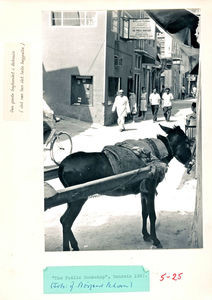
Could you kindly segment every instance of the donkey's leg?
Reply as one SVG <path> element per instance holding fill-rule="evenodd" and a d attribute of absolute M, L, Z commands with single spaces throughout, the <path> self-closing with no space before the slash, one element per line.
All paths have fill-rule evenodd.
<path fill-rule="evenodd" d="M 150 191 L 149 192 L 147 200 L 147 208 L 150 220 L 150 234 L 151 238 L 153 241 L 153 245 L 157 247 L 158 248 L 162 248 L 162 246 L 156 235 L 155 225 L 156 221 L 155 205 L 154 204 L 156 188 L 155 190 L 154 188 Z"/>
<path fill-rule="evenodd" d="M 86 201 L 88 199 L 82 199 L 75 202 L 68 204 L 68 207 L 66 211 L 62 217 L 61 217 L 60 221 L 63 227 L 63 251 L 68 251 L 70 250 L 69 243 L 70 241 L 71 246 L 74 251 L 78 251 L 79 249 L 77 241 L 74 236 L 73 232 L 72 232 L 71 228 L 76 218 L 80 212 L 83 205 Z"/>
<path fill-rule="evenodd" d="M 142 209 L 142 219 L 143 223 L 142 228 L 142 232 L 144 241 L 151 241 L 150 235 L 147 230 L 147 221 L 148 213 L 147 208 L 146 197 L 145 195 L 141 193 L 141 197 Z"/>
<path fill-rule="evenodd" d="M 143 216 L 144 228 L 144 233 L 146 233 L 147 232 L 146 227 L 146 220 L 145 220 L 149 215 L 150 223 L 150 238 L 153 242 L 153 245 L 157 247 L 158 248 L 162 248 L 162 247 L 159 240 L 157 239 L 155 227 L 156 218 L 154 202 L 155 198 L 157 182 L 155 181 L 154 177 L 143 180 L 140 185 L 141 197 L 144 199 L 142 203 L 142 212 Z"/>
<path fill-rule="evenodd" d="M 62 223 L 63 231 L 63 251 L 70 251 L 69 242 L 69 232 L 70 228 L 67 224 L 67 223 L 69 219 L 71 210 L 71 205 L 70 207 L 69 204 L 67 209 L 63 215 L 60 219 L 61 225 Z M 75 241 L 77 245 L 77 241 L 75 239 Z M 74 236 L 73 237 L 74 239 Z"/>

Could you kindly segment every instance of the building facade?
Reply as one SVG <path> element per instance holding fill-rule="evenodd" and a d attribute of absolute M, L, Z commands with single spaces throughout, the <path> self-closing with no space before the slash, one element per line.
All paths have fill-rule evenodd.
<path fill-rule="evenodd" d="M 181 94 L 182 86 L 184 85 L 186 89 L 186 96 L 190 96 L 192 87 L 194 85 L 196 85 L 197 77 L 198 76 L 190 75 L 193 67 L 193 60 L 192 56 L 190 56 L 180 47 L 179 43 L 168 34 L 165 31 L 158 33 L 158 40 L 161 46 L 161 62 L 164 70 L 161 75 L 161 82 L 165 87 L 169 87 L 175 98 L 176 99 L 181 99 Z"/>
<path fill-rule="evenodd" d="M 109 125 L 115 122 L 115 117 L 111 110 L 114 99 L 117 93 L 118 89 L 122 88 L 128 97 L 130 91 L 134 91 L 139 102 L 142 86 L 146 87 L 148 94 L 152 91 L 152 87 L 160 87 L 160 62 L 157 55 L 158 51 L 157 36 L 155 26 L 147 15 L 142 11 L 136 11 L 69 11 L 43 12 L 43 88 L 45 92 L 45 98 L 48 104 L 54 109 L 56 114 L 64 115 L 86 121 Z M 138 23 L 140 19 L 149 24 L 150 22 L 153 29 L 153 36 L 149 39 L 139 39 L 135 35 L 136 33 L 131 22 L 137 22 L 135 26 L 139 25 L 142 31 L 143 23 Z"/>
<path fill-rule="evenodd" d="M 105 71 L 105 56 L 106 34 L 106 13 L 103 11 L 95 12 L 91 12 L 87 16 L 87 12 L 76 13 L 74 12 L 63 12 L 43 12 L 43 88 L 45 92 L 46 100 L 56 113 L 86 121 L 92 121 L 99 122 L 104 119 L 104 93 Z"/>

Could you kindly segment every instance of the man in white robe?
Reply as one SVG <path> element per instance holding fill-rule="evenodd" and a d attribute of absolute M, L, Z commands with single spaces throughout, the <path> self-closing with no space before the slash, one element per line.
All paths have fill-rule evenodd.
<path fill-rule="evenodd" d="M 121 88 L 121 90 L 119 90 L 118 94 L 115 99 L 112 109 L 112 112 L 118 111 L 117 112 L 118 117 L 117 121 L 120 131 L 124 131 L 125 129 L 124 125 L 125 123 L 125 117 L 130 113 L 130 109 L 129 102 L 127 96 L 124 96 L 124 92 Z"/>

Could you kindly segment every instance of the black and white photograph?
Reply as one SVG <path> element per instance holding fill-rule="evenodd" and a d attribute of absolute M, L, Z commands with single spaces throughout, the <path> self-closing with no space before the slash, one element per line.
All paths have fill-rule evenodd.
<path fill-rule="evenodd" d="M 66 299 L 111 299 L 167 299 L 210 300 L 212 293 L 211 280 L 212 276 L 211 259 L 212 248 L 211 193 L 211 120 L 212 111 L 211 92 L 211 38 L 212 3 L 208 0 L 167 1 L 109 0 L 96 1 L 78 0 L 6 0 L 0 2 L 0 23 L 1 27 L 0 44 L 0 111 L 1 147 L 0 163 L 1 201 L 0 217 L 1 251 L 0 269 L 1 284 L 0 299 L 37 300 Z"/>
<path fill-rule="evenodd" d="M 42 79 L 43 131 L 44 212 L 45 252 L 127 250 L 184 249 L 204 248 L 202 201 L 202 134 L 201 61 L 200 57 L 201 39 L 200 29 L 201 19 L 201 8 L 156 9 L 80 10 L 55 9 L 51 10 L 42 10 Z"/>

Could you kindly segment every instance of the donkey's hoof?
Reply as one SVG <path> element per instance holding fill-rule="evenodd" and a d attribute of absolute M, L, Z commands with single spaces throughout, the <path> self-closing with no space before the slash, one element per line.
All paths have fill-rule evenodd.
<path fill-rule="evenodd" d="M 63 251 L 70 251 L 70 248 L 63 248 Z"/>
<path fill-rule="evenodd" d="M 152 242 L 152 240 L 150 236 L 151 235 L 145 235 L 144 237 L 143 235 L 143 240 L 146 242 Z"/>
<path fill-rule="evenodd" d="M 160 242 L 157 246 L 158 250 L 159 249 L 163 248 L 162 244 Z"/>
<path fill-rule="evenodd" d="M 74 251 L 79 251 L 79 248 L 77 247 L 75 247 L 71 250 Z"/>
<path fill-rule="evenodd" d="M 162 249 L 164 247 L 160 244 L 162 243 L 158 243 L 157 245 L 153 244 L 151 248 L 152 249 Z"/>

